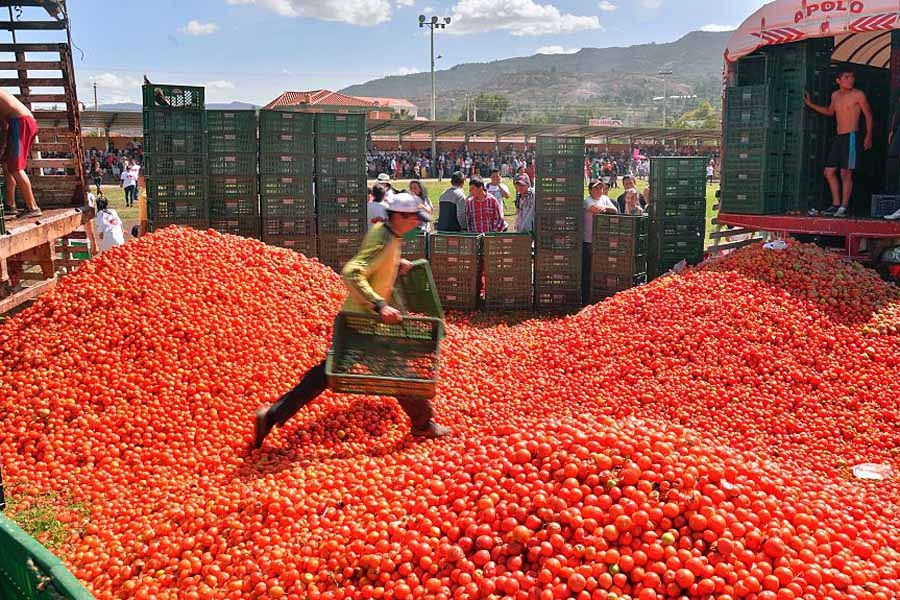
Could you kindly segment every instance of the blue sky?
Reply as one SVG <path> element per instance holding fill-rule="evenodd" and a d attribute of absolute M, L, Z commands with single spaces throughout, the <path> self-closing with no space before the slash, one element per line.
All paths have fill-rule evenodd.
<path fill-rule="evenodd" d="M 672 41 L 690 31 L 711 26 L 736 26 L 763 3 L 759 0 L 452 0 L 174 0 L 109 2 L 105 0 L 79 0 L 69 3 L 74 42 L 84 54 L 74 53 L 80 100 L 93 104 L 92 83 L 97 82 L 99 103 L 140 101 L 140 78 L 145 72 L 153 81 L 206 85 L 208 100 L 215 102 L 238 100 L 263 104 L 287 89 L 335 89 L 390 74 L 428 70 L 428 39 L 417 26 L 418 13 L 454 17 L 450 26 L 436 35 L 436 53 L 443 54 L 438 70 L 461 63 L 530 55 L 541 49 L 548 52 L 574 51 L 582 47 L 626 46 L 640 43 Z"/>

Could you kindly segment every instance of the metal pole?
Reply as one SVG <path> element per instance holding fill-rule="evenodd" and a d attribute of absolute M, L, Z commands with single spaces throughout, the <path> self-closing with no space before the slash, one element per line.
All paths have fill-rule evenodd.
<path fill-rule="evenodd" d="M 94 111 L 98 110 L 98 102 L 97 89 L 97 85 L 95 81 L 93 85 L 94 101 Z"/>
<path fill-rule="evenodd" d="M 431 75 L 431 117 L 433 124 L 436 120 L 436 97 L 435 74 L 434 41 L 434 26 L 430 26 L 430 53 Z M 431 154 L 432 175 L 436 175 L 437 161 L 437 153 L 436 136 L 432 135 Z"/>

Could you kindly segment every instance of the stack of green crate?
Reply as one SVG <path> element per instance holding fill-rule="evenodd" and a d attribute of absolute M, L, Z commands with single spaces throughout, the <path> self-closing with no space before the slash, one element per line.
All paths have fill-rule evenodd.
<path fill-rule="evenodd" d="M 694 265 L 703 259 L 705 247 L 706 209 L 706 167 L 709 160 L 705 157 L 652 157 L 650 163 L 651 217 L 649 237 L 650 241 L 648 273 L 651 278 L 664 273 L 683 260 Z"/>
<path fill-rule="evenodd" d="M 484 307 L 491 310 L 527 310 L 533 308 L 534 298 L 533 267 L 533 239 L 531 233 L 490 233 L 484 235 L 482 243 L 483 251 L 484 289 Z"/>
<path fill-rule="evenodd" d="M 206 140 L 206 113 L 204 109 L 204 91 L 202 87 L 151 84 L 143 86 L 143 111 L 146 190 L 149 222 L 154 230 L 173 224 L 205 229 L 209 224 L 209 213 L 206 176 L 208 158 Z"/>
<path fill-rule="evenodd" d="M 402 257 L 407 260 L 412 261 L 422 259 L 427 259 L 428 236 L 427 232 L 422 231 L 414 237 L 404 238 L 402 245 Z"/>
<path fill-rule="evenodd" d="M 320 261 L 338 270 L 354 255 L 367 231 L 366 140 L 366 114 L 326 114 L 316 114 L 315 126 L 316 176 L 316 204 L 320 251 Z M 334 242 L 347 238 L 354 240 L 348 247 Z"/>
<path fill-rule="evenodd" d="M 207 110 L 207 141 L 209 154 L 208 187 L 210 210 L 210 226 L 219 232 L 260 239 L 261 225 L 258 195 L 257 162 L 257 121 L 256 112 L 252 110 L 231 111 L 225 110 Z"/>
<path fill-rule="evenodd" d="M 593 304 L 617 293 L 646 282 L 647 278 L 649 243 L 649 218 L 645 216 L 632 216 L 599 214 L 594 216 L 592 239 L 591 285 L 590 298 Z"/>
<path fill-rule="evenodd" d="M 307 113 L 267 110 L 261 110 L 259 114 L 259 156 L 260 200 L 263 239 L 267 244 L 294 249 L 308 256 L 318 256 L 315 216 L 314 175 L 314 114 Z"/>
<path fill-rule="evenodd" d="M 584 225 L 583 219 L 584 181 L 584 138 L 570 137 L 538 136 L 536 147 L 536 189 L 535 304 L 539 310 L 568 311 L 581 307 L 582 294 L 581 263 Z"/>
<path fill-rule="evenodd" d="M 480 294 L 481 274 L 481 253 L 482 235 L 462 233 L 435 233 L 430 236 L 430 263 L 440 300 L 444 308 L 472 311 L 477 309 Z"/>

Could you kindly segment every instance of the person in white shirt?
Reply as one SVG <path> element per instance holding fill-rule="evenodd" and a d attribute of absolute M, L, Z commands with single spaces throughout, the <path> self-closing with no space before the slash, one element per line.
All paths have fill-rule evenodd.
<path fill-rule="evenodd" d="M 585 304 L 589 301 L 591 276 L 592 258 L 593 223 L 594 214 L 618 214 L 618 209 L 615 203 L 608 197 L 609 183 L 599 179 L 591 179 L 589 186 L 589 196 L 584 199 L 584 230 L 582 264 L 582 299 Z"/>
<path fill-rule="evenodd" d="M 411 180 L 409 186 L 409 193 L 416 197 L 420 201 L 422 209 L 430 216 L 433 217 L 434 207 L 428 196 L 428 190 L 420 180 Z M 420 230 L 425 232 L 429 231 L 430 221 L 422 221 L 419 226 Z"/>
<path fill-rule="evenodd" d="M 131 207 L 135 204 L 136 196 L 137 172 L 126 162 L 125 167 L 121 173 L 121 186 L 124 190 L 125 196 L 126 207 Z"/>
<path fill-rule="evenodd" d="M 490 182 L 486 186 L 488 193 L 495 197 L 500 204 L 501 214 L 505 214 L 505 208 L 504 201 L 510 197 L 510 192 L 508 186 L 501 182 L 501 178 L 499 169 L 491 169 L 490 178 Z"/>
<path fill-rule="evenodd" d="M 385 222 L 388 220 L 387 205 L 385 201 L 386 195 L 386 190 L 383 184 L 379 183 L 372 186 L 370 199 L 367 205 L 367 229 L 370 230 L 379 222 Z"/>
<path fill-rule="evenodd" d="M 114 247 L 123 245 L 125 242 L 123 229 L 121 220 L 115 210 L 109 208 L 107 199 L 100 195 L 96 200 L 96 205 L 98 210 L 94 224 L 95 232 L 99 239 L 100 252 L 104 252 Z"/>

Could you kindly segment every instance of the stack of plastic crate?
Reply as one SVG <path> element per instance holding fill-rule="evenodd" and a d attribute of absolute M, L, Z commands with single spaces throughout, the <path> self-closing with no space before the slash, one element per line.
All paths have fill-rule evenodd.
<path fill-rule="evenodd" d="M 647 282 L 649 242 L 649 218 L 645 216 L 632 216 L 599 214 L 594 216 L 592 236 L 592 251 L 590 300 L 594 303 L 627 289 Z"/>
<path fill-rule="evenodd" d="M 481 273 L 481 251 L 482 235 L 461 233 L 435 233 L 430 236 L 430 263 L 440 300 L 444 308 L 472 311 L 477 309 L 480 295 Z"/>
<path fill-rule="evenodd" d="M 271 110 L 261 110 L 259 116 L 259 144 L 260 202 L 263 240 L 268 244 L 293 249 L 308 256 L 318 256 L 315 215 L 314 174 L 314 114 Z"/>
<path fill-rule="evenodd" d="M 151 84 L 143 86 L 143 111 L 145 166 L 148 218 L 152 229 L 159 229 L 172 224 L 176 224 L 205 229 L 210 224 L 206 182 L 207 170 L 206 115 L 204 104 L 204 91 L 203 87 Z"/>
<path fill-rule="evenodd" d="M 320 252 L 320 261 L 338 270 L 354 255 L 367 231 L 366 205 L 367 201 L 366 170 L 366 114 L 329 114 L 316 114 L 315 129 L 317 212 Z"/>
<path fill-rule="evenodd" d="M 484 306 L 490 310 L 525 310 L 533 308 L 534 298 L 533 267 L 533 239 L 530 233 L 490 233 L 483 236 Z"/>
<path fill-rule="evenodd" d="M 536 192 L 535 301 L 536 309 L 566 312 L 581 307 L 582 291 L 581 258 L 584 226 L 583 219 L 584 179 L 584 138 L 569 137 L 539 136 L 537 140 L 536 178 L 535 187 Z"/>
<path fill-rule="evenodd" d="M 258 192 L 257 163 L 257 120 L 255 110 L 234 111 L 220 110 L 207 111 L 207 141 L 209 152 L 209 164 L 208 187 L 210 210 L 210 226 L 219 232 L 260 239 L 261 227 Z"/>
<path fill-rule="evenodd" d="M 706 210 L 707 206 L 705 173 L 708 159 L 704 157 L 652 157 L 650 171 L 651 209 L 650 238 L 650 276 L 655 277 L 666 272 L 681 261 L 686 259 L 689 264 L 696 264 L 703 259 L 705 246 Z"/>
<path fill-rule="evenodd" d="M 428 233 L 423 231 L 416 234 L 415 237 L 404 238 L 402 245 L 402 257 L 407 260 L 412 261 L 420 259 L 427 259 L 428 255 L 427 251 L 428 245 Z"/>

